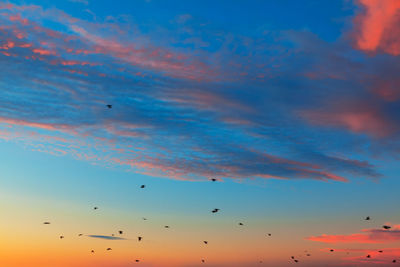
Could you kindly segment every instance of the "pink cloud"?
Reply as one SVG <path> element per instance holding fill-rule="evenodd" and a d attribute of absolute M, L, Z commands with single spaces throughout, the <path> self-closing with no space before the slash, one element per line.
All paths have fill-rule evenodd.
<path fill-rule="evenodd" d="M 357 48 L 368 52 L 372 52 L 377 50 L 381 50 L 392 55 L 400 55 L 400 39 L 399 35 L 400 31 L 400 12 L 400 1 L 396 0 L 358 0 L 359 5 L 363 7 L 365 10 L 355 18 L 355 22 L 357 30 L 355 34 Z"/>
<path fill-rule="evenodd" d="M 388 230 L 380 229 L 363 229 L 362 233 L 358 233 L 345 235 L 330 235 L 324 234 L 320 236 L 313 236 L 306 238 L 308 240 L 326 243 L 356 243 L 367 244 L 382 243 L 386 243 L 400 241 L 400 225 L 393 225 L 392 229 Z"/>
<path fill-rule="evenodd" d="M 379 110 L 372 107 L 362 106 L 359 108 L 355 108 L 354 102 L 353 105 L 348 107 L 352 110 L 340 110 L 322 111 L 310 111 L 302 112 L 301 116 L 313 124 L 325 126 L 341 127 L 355 133 L 366 133 L 372 136 L 380 138 L 390 135 L 396 130 L 393 126 L 393 123 L 388 120 Z"/>

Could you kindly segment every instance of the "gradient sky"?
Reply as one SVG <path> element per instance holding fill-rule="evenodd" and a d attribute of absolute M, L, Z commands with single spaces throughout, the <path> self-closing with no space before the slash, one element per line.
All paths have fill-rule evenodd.
<path fill-rule="evenodd" d="M 224 267 L 257 266 L 395 266 L 400 264 L 400 181 L 399 177 L 400 123 L 400 0 L 219 1 L 103 0 L 22 0 L 0 2 L 0 267 L 92 267 L 165 266 L 189 267 L 204 266 Z M 210 213 L 215 208 L 222 209 L 217 214 Z M 392 229 L 384 230 L 382 225 L 390 225 Z"/>

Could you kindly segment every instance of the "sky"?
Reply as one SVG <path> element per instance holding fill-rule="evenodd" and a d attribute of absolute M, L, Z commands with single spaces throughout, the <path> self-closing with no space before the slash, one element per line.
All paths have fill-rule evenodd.
<path fill-rule="evenodd" d="M 209 266 L 217 267 L 288 266 L 395 266 L 400 264 L 399 164 L 400 134 L 400 2 L 396 0 L 219 1 L 103 0 L 7 0 L 0 3 L 0 267 L 88 267 L 167 266 L 186 267 Z"/>

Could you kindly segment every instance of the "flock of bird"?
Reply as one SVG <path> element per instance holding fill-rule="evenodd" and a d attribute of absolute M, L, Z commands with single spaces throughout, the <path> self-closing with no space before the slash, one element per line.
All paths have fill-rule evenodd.
<path fill-rule="evenodd" d="M 297 263 L 300 261 L 294 256 L 289 257 L 293 260 L 293 262 Z M 382 228 L 386 230 L 390 230 L 391 226 L 387 225 L 383 225 Z M 216 213 L 220 211 L 220 209 L 218 208 L 213 208 L 215 209 L 211 210 L 212 213 Z M 138 236 L 138 242 L 142 241 L 143 237 L 142 236 Z M 210 179 L 212 182 L 216 182 L 217 180 L 216 178 L 212 178 Z M 368 216 L 364 219 L 367 221 L 371 220 L 370 216 Z M 51 224 L 49 221 L 47 221 L 42 224 L 48 225 Z M 140 188 L 143 189 L 147 186 L 141 184 Z M 240 226 L 244 226 L 243 222 L 239 222 L 238 225 Z M 121 235 L 123 234 L 123 233 L 122 229 L 117 232 Z M 105 105 L 111 110 L 112 106 L 113 105 Z M 93 210 L 97 210 L 99 209 L 96 205 L 94 208 L 93 206 Z M 60 239 L 64 239 L 64 235 L 60 235 L 59 237 Z M 203 242 L 206 246 L 209 242 L 205 240 Z M 367 254 L 369 255 L 366 255 L 366 258 L 371 258 L 371 254 Z M 394 259 L 393 258 L 392 263 L 396 263 L 397 261 L 398 260 Z M 312 255 L 309 253 L 304 254 L 308 257 Z M 205 263 L 205 259 L 201 259 L 201 263 Z M 164 228 L 170 228 L 170 226 L 166 225 L 165 224 Z M 111 248 L 107 248 L 106 251 L 110 251 L 113 249 Z M 272 236 L 272 234 L 268 232 L 267 236 Z M 135 262 L 140 262 L 140 260 L 136 258 Z M 379 250 L 378 253 L 383 253 L 383 250 Z M 334 252 L 334 249 L 330 249 L 330 252 Z M 95 251 L 91 249 L 91 253 L 95 253 Z M 143 217 L 143 221 L 148 219 Z M 78 234 L 78 236 L 82 236 L 84 234 Z M 258 262 L 262 264 L 262 261 Z M 111 235 L 114 236 L 114 234 Z"/>

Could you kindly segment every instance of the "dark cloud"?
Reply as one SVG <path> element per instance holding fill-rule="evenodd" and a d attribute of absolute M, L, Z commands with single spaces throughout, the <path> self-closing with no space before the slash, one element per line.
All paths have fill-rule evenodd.
<path fill-rule="evenodd" d="M 113 240 L 127 240 L 127 239 L 119 237 L 110 236 L 100 235 L 87 235 L 88 237 L 100 239 Z"/>

